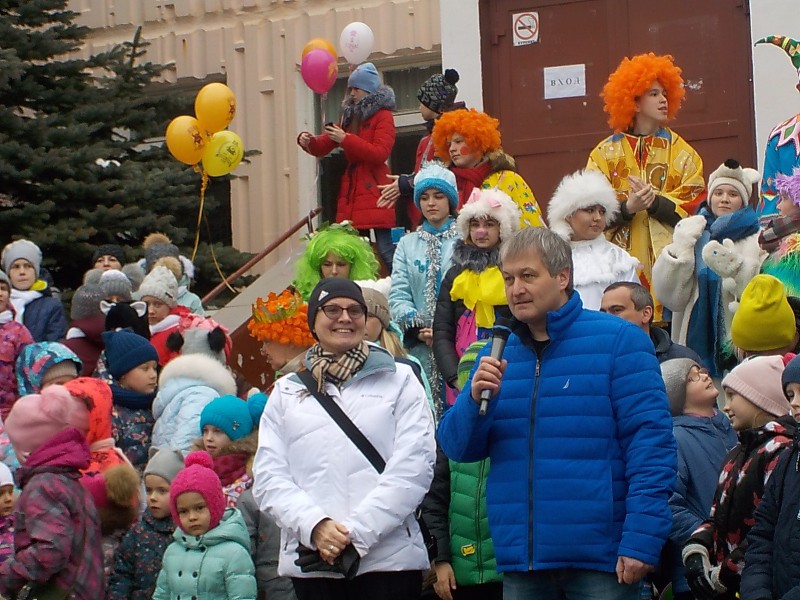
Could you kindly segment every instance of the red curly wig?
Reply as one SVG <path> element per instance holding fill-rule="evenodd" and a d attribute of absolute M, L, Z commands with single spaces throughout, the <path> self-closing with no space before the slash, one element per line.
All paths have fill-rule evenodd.
<path fill-rule="evenodd" d="M 636 113 L 636 99 L 641 97 L 656 80 L 665 88 L 668 104 L 668 118 L 672 120 L 679 109 L 685 94 L 680 68 L 674 65 L 672 55 L 657 56 L 653 52 L 623 59 L 617 68 L 609 77 L 601 95 L 605 101 L 604 110 L 609 115 L 608 120 L 609 125 L 616 132 L 626 131 L 632 127 Z"/>
<path fill-rule="evenodd" d="M 449 146 L 449 141 L 456 134 L 463 136 L 465 142 L 469 149 L 482 155 L 499 149 L 501 145 L 501 137 L 499 129 L 499 121 L 487 114 L 473 109 L 468 110 L 456 110 L 444 113 L 441 117 L 436 120 L 432 135 L 433 142 L 436 156 L 446 163 L 450 163 Z"/>

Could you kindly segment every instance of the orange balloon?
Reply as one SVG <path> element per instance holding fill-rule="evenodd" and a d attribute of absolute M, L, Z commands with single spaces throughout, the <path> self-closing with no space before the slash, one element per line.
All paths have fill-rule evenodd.
<path fill-rule="evenodd" d="M 304 46 L 301 57 L 304 58 L 309 51 L 316 49 L 322 49 L 328 51 L 334 58 L 334 60 L 338 60 L 338 56 L 335 48 L 333 44 L 324 38 L 313 38 Z"/>
<path fill-rule="evenodd" d="M 236 110 L 236 101 L 235 96 L 229 87 L 221 83 L 212 83 L 203 87 L 198 93 L 195 100 L 195 113 L 204 130 L 210 135 L 226 128 L 234 118 Z"/>
<path fill-rule="evenodd" d="M 192 165 L 196 164 L 201 160 L 206 144 L 206 138 L 202 132 L 200 124 L 194 117 L 183 115 L 177 117 L 171 121 L 166 130 L 166 144 L 171 154 L 178 160 L 186 164 Z"/>

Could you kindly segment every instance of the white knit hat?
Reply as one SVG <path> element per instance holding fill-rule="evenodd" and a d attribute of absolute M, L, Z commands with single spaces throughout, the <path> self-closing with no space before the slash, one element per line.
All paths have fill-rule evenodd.
<path fill-rule="evenodd" d="M 457 225 L 465 241 L 470 240 L 470 220 L 474 218 L 490 217 L 498 221 L 500 228 L 500 242 L 509 239 L 519 228 L 521 213 L 520 209 L 508 194 L 496 189 L 483 189 L 475 188 L 467 201 L 458 213 Z"/>
<path fill-rule="evenodd" d="M 146 276 L 138 290 L 139 297 L 143 298 L 148 296 L 156 298 L 167 304 L 170 308 L 174 308 L 177 304 L 178 292 L 178 283 L 174 275 L 168 268 L 161 266 L 157 266 Z"/>
<path fill-rule="evenodd" d="M 34 243 L 29 240 L 21 239 L 6 245 L 3 249 L 0 259 L 0 267 L 7 272 L 12 264 L 19 259 L 24 259 L 33 265 L 37 279 L 39 277 L 42 258 L 42 253 L 39 247 Z"/>
<path fill-rule="evenodd" d="M 548 222 L 550 229 L 568 241 L 574 232 L 566 219 L 579 210 L 599 205 L 605 208 L 607 224 L 619 213 L 619 202 L 613 188 L 605 176 L 598 171 L 590 170 L 580 170 L 562 178 L 548 205 Z"/>
<path fill-rule="evenodd" d="M 9 468 L 4 463 L 0 463 L 0 487 L 4 487 L 10 485 L 14 485 L 14 482 L 12 474 Z"/>
<path fill-rule="evenodd" d="M 715 189 L 722 184 L 727 184 L 733 186 L 739 193 L 743 202 L 743 207 L 747 206 L 753 190 L 753 186 L 760 181 L 761 175 L 757 170 L 750 168 L 742 168 L 739 162 L 734 159 L 728 159 L 714 171 L 710 175 L 708 181 L 708 197 L 711 198 Z"/>

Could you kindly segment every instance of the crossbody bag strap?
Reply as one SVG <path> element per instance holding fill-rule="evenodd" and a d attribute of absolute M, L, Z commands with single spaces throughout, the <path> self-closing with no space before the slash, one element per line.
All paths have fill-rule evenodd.
<path fill-rule="evenodd" d="M 317 383 L 310 371 L 302 371 L 296 374 L 309 391 L 350 440 L 366 458 L 379 474 L 385 470 L 386 462 L 374 446 L 359 429 L 330 395 L 319 391 Z"/>

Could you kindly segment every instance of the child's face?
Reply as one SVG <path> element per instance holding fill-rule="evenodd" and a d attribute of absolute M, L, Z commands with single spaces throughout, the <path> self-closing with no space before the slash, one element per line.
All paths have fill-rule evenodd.
<path fill-rule="evenodd" d="M 152 296 L 145 296 L 140 299 L 146 303 L 148 308 L 148 313 L 147 313 L 149 325 L 154 325 L 164 320 L 169 314 L 171 309 L 166 303 Z"/>
<path fill-rule="evenodd" d="M 668 101 L 665 89 L 658 81 L 655 81 L 648 90 L 643 93 L 636 101 L 636 120 L 643 118 L 661 125 L 666 122 L 668 118 Z"/>
<path fill-rule="evenodd" d="M 210 528 L 210 511 L 203 496 L 196 492 L 186 492 L 179 495 L 176 499 L 176 510 L 178 514 L 181 529 L 189 535 L 200 536 L 207 532 Z"/>
<path fill-rule="evenodd" d="M 156 390 L 158 376 L 157 371 L 157 361 L 149 361 L 139 365 L 124 375 L 119 380 L 120 387 L 139 393 L 146 394 L 152 394 Z"/>
<path fill-rule="evenodd" d="M 714 406 L 718 395 L 718 391 L 714 385 L 713 381 L 707 370 L 695 364 L 690 370 L 687 377 L 686 390 L 686 412 L 690 412 L 694 409 L 707 409 Z"/>
<path fill-rule="evenodd" d="M 207 452 L 213 456 L 229 444 L 232 442 L 230 438 L 223 430 L 211 425 L 205 425 L 202 432 L 202 436 L 204 448 Z"/>
<path fill-rule="evenodd" d="M 16 289 L 22 291 L 29 290 L 36 280 L 36 275 L 34 267 L 30 262 L 24 259 L 16 259 L 11 265 L 7 274 L 12 285 Z"/>
<path fill-rule="evenodd" d="M 789 217 L 800 212 L 800 207 L 794 204 L 787 192 L 782 192 L 779 197 L 779 200 L 777 204 L 777 208 L 781 217 Z"/>
<path fill-rule="evenodd" d="M 800 422 L 800 383 L 788 383 L 786 387 L 786 392 L 789 399 L 795 421 Z"/>
<path fill-rule="evenodd" d="M 486 249 L 491 249 L 499 243 L 500 239 L 500 226 L 498 221 L 490 217 L 481 216 L 477 218 L 472 218 L 469 223 L 469 235 L 471 244 L 479 248 Z"/>
<path fill-rule="evenodd" d="M 571 241 L 582 241 L 593 240 L 602 235 L 606 225 L 606 209 L 599 205 L 589 207 L 580 209 L 565 219 L 573 231 Z"/>
<path fill-rule="evenodd" d="M 146 475 L 144 481 L 148 508 L 155 519 L 165 519 L 170 515 L 169 496 L 170 483 L 158 475 Z"/>
<path fill-rule="evenodd" d="M 8 309 L 10 296 L 10 286 L 4 281 L 0 283 L 0 313 Z"/>
<path fill-rule="evenodd" d="M 14 508 L 14 489 L 13 485 L 5 485 L 0 488 L 0 517 L 5 517 L 11 514 Z"/>
<path fill-rule="evenodd" d="M 725 391 L 727 401 L 723 410 L 728 416 L 731 422 L 733 429 L 738 432 L 759 427 L 768 421 L 769 417 L 762 410 L 738 393 L 726 388 Z"/>
<path fill-rule="evenodd" d="M 450 215 L 450 207 L 449 200 L 445 193 L 435 188 L 431 188 L 423 192 L 420 197 L 420 207 L 423 215 L 428 222 L 435 227 L 441 226 L 447 219 Z"/>
<path fill-rule="evenodd" d="M 710 201 L 710 206 L 712 213 L 716 216 L 720 216 L 741 210 L 744 206 L 745 201 L 741 196 L 739 192 L 734 186 L 727 184 L 721 184 L 714 189 Z"/>
<path fill-rule="evenodd" d="M 336 277 L 347 278 L 349 277 L 351 265 L 341 257 L 332 252 L 329 252 L 320 267 L 321 274 L 322 278 Z"/>
<path fill-rule="evenodd" d="M 367 316 L 364 339 L 368 341 L 378 343 L 383 330 L 383 326 L 380 320 L 374 316 Z"/>
<path fill-rule="evenodd" d="M 483 158 L 482 154 L 471 149 L 462 135 L 456 132 L 448 142 L 448 149 L 451 161 L 454 166 L 461 168 L 474 168 Z"/>

